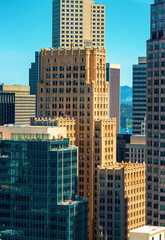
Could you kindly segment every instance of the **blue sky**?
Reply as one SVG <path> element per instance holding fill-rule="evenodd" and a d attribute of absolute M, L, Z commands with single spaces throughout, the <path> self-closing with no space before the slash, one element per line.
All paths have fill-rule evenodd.
<path fill-rule="evenodd" d="M 35 52 L 43 47 L 51 47 L 52 41 L 52 0 L 1 0 L 0 15 L 0 83 L 28 85 L 29 71 L 29 67 L 34 60 Z M 117 63 L 121 64 L 121 85 L 132 85 L 132 64 L 136 64 L 139 56 L 145 56 L 146 52 L 146 40 L 149 39 L 150 21 L 150 6 L 155 0 L 95 0 L 95 3 L 101 3 L 106 5 L 106 38 L 107 62 Z"/>

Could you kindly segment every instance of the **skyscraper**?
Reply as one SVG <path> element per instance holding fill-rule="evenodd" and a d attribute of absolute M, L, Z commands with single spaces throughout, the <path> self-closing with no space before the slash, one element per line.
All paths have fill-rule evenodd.
<path fill-rule="evenodd" d="M 147 152 L 146 156 L 147 168 L 147 224 L 151 225 L 160 226 L 165 226 L 165 169 L 165 27 L 164 23 L 165 15 L 164 13 L 165 9 L 165 0 L 155 0 L 151 7 L 151 29 L 150 38 L 147 42 L 147 112 L 146 116 L 147 134 Z"/>
<path fill-rule="evenodd" d="M 66 127 L 24 127 L 12 126 L 0 127 L 1 138 L 0 143 L 0 217 L 0 231 L 3 240 L 38 240 L 42 239 L 45 240 L 70 239 L 77 240 L 81 235 L 81 239 L 86 240 L 88 236 L 87 218 L 88 214 L 88 201 L 76 196 L 77 186 L 77 147 L 69 145 L 69 138 L 66 138 Z"/>
<path fill-rule="evenodd" d="M 145 120 L 146 110 L 146 58 L 144 57 L 139 57 L 138 60 L 138 64 L 134 65 L 133 66 L 133 100 L 132 117 L 133 121 L 132 126 L 132 130 L 133 134 L 137 135 L 141 134 L 142 122 L 144 125 Z"/>
<path fill-rule="evenodd" d="M 31 68 L 29 70 L 29 79 L 30 93 L 31 95 L 35 95 L 36 97 L 36 107 L 37 105 L 37 85 L 40 79 L 41 72 L 40 74 L 41 68 L 41 61 L 40 52 L 38 51 L 36 52 L 35 53 L 35 62 L 31 63 Z M 36 108 L 36 116 L 37 114 L 37 106 Z"/>
<path fill-rule="evenodd" d="M 112 118 L 116 118 L 116 134 L 119 134 L 120 132 L 120 65 L 118 64 L 106 63 L 106 79 L 109 83 L 109 117 Z"/>
<path fill-rule="evenodd" d="M 37 83 L 38 83 L 40 79 L 41 63 L 40 51 L 36 51 L 38 52 L 35 52 L 35 62 L 33 63 L 31 63 L 31 68 L 29 70 L 29 82 L 30 90 L 30 94 L 35 95 L 37 95 Z"/>
<path fill-rule="evenodd" d="M 93 0 L 84 0 L 86 1 L 78 0 L 52 0 L 52 12 L 53 16 L 52 25 L 52 45 L 54 48 L 63 47 L 70 48 L 71 43 L 74 43 L 76 47 L 93 46 L 98 47 L 105 47 L 105 5 L 95 4 Z M 29 70 L 29 84 L 31 89 L 30 94 L 37 95 L 37 84 L 40 78 L 41 64 L 41 60 L 40 53 L 38 50 L 35 54 L 35 62 L 31 64 L 31 68 Z"/>
<path fill-rule="evenodd" d="M 126 160 L 126 144 L 129 144 L 130 142 L 131 135 L 129 134 L 117 134 L 117 146 L 116 150 L 117 154 L 116 153 L 117 157 L 116 161 L 120 163 L 123 161 L 125 162 Z"/>
<path fill-rule="evenodd" d="M 78 188 L 79 192 L 79 196 L 89 199 L 89 239 L 91 240 L 96 239 L 97 235 L 96 221 L 97 207 L 97 165 L 101 165 L 107 163 L 113 163 L 116 159 L 116 120 L 108 118 L 109 104 L 108 100 L 109 88 L 109 84 L 106 80 L 106 50 L 101 48 L 91 48 L 87 47 L 81 49 L 73 48 L 73 44 L 71 49 L 41 49 L 41 79 L 38 85 L 37 102 L 37 109 L 38 117 L 64 117 L 68 116 L 76 120 L 76 144 L 79 148 L 79 184 Z"/>
<path fill-rule="evenodd" d="M 56 48 L 60 47 L 64 47 L 69 48 L 71 43 L 74 42 L 76 47 L 92 46 L 101 47 L 105 47 L 105 5 L 95 4 L 93 0 L 87 0 L 83 1 L 81 0 L 53 0 L 53 15 L 52 38 L 52 46 Z"/>

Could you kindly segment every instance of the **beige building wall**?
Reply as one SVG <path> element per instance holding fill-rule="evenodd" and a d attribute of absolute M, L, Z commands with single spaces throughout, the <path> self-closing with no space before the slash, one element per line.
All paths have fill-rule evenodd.
<path fill-rule="evenodd" d="M 145 196 L 145 164 L 118 163 L 117 162 L 113 164 L 107 164 L 101 167 L 99 166 L 97 170 L 98 173 L 97 178 L 97 194 L 98 198 L 97 205 L 98 210 L 97 215 L 97 239 L 103 238 L 106 239 L 110 238 L 113 239 L 118 239 L 129 240 L 129 231 L 138 227 L 145 226 L 145 205 L 146 201 Z"/>
<path fill-rule="evenodd" d="M 34 95 L 30 95 L 30 88 L 29 86 L 11 85 L 2 85 L 2 92 L 5 93 L 15 93 L 15 124 L 30 124 L 30 119 L 31 117 L 35 117 L 36 105 L 36 96 Z"/>
<path fill-rule="evenodd" d="M 114 163 L 116 156 L 116 120 L 108 118 L 108 108 L 109 110 L 108 99 L 109 85 L 106 81 L 106 49 L 97 48 L 74 49 L 72 45 L 72 49 L 66 50 L 68 49 L 49 50 L 47 49 L 41 50 L 41 81 L 38 85 L 37 104 L 37 111 L 38 117 L 49 117 L 53 118 L 60 117 L 67 117 L 74 118 L 76 122 L 76 144 L 79 148 L 79 168 L 78 181 L 79 185 L 78 189 L 80 197 L 88 198 L 89 202 L 89 239 L 91 240 L 96 239 L 96 235 L 97 193 L 96 185 L 97 181 L 96 170 L 97 172 L 97 165 L 102 165 L 102 162 Z"/>
<path fill-rule="evenodd" d="M 54 16 L 53 24 L 59 24 L 60 31 L 57 33 L 53 32 L 53 40 L 58 39 L 60 45 L 58 46 L 54 44 L 53 43 L 53 47 L 62 47 L 69 48 L 71 43 L 75 43 L 75 47 L 96 46 L 105 47 L 105 5 L 95 4 L 93 0 L 87 0 L 83 1 L 79 0 L 74 2 L 70 1 L 61 0 L 59 3 L 59 17 L 57 13 L 58 12 L 54 13 L 57 9 L 53 9 L 53 13 L 57 17 Z M 60 36 L 54 36 L 56 34 L 60 34 Z"/>
<path fill-rule="evenodd" d="M 98 46 L 105 47 L 105 5 L 95 4 L 93 4 L 92 7 L 92 24 L 91 24 L 93 29 L 92 30 L 92 45 L 98 47 Z"/>

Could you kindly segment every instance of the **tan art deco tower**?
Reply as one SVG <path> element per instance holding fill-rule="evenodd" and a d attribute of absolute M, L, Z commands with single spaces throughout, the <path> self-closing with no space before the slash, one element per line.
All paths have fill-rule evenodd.
<path fill-rule="evenodd" d="M 74 49 L 72 44 L 71 49 L 48 50 L 48 49 L 41 50 L 41 79 L 38 84 L 37 103 L 37 109 L 38 117 L 64 117 L 68 116 L 76 120 L 76 144 L 79 148 L 79 159 L 78 186 L 79 196 L 89 199 L 89 211 L 88 215 L 89 219 L 89 239 L 92 240 L 97 238 L 97 223 L 96 219 L 97 209 L 97 166 L 109 163 L 114 164 L 116 157 L 116 119 L 108 119 L 108 109 L 109 111 L 108 100 L 109 84 L 106 80 L 106 50 L 94 48 Z"/>
<path fill-rule="evenodd" d="M 71 43 L 74 42 L 76 47 L 92 46 L 101 47 L 105 47 L 105 5 L 95 4 L 93 0 L 53 0 L 53 22 L 52 33 L 53 31 L 52 38 L 52 46 L 56 48 L 60 47 L 64 47 L 69 48 Z"/>

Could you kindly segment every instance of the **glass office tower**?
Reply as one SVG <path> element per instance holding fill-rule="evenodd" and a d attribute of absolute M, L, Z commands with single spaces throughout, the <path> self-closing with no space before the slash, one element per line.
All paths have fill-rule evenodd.
<path fill-rule="evenodd" d="M 40 80 L 41 64 L 41 56 L 40 51 L 36 51 L 38 52 L 35 52 L 35 62 L 31 63 L 31 68 L 29 70 L 29 78 L 30 94 L 33 95 L 37 95 L 37 84 Z"/>
<path fill-rule="evenodd" d="M 77 185 L 77 147 L 71 147 L 69 144 L 69 138 L 65 138 L 56 140 L 50 140 L 47 134 L 38 135 L 32 134 L 17 134 L 11 133 L 11 139 L 0 140 L 0 233 L 3 240 L 7 239 L 24 240 L 51 240 L 56 239 L 77 240 L 81 235 L 81 239 L 86 240 L 88 235 L 87 228 L 88 217 L 87 216 L 87 200 L 76 197 Z"/>
<path fill-rule="evenodd" d="M 139 57 L 138 60 L 138 64 L 134 64 L 133 67 L 133 83 L 132 81 L 133 89 L 133 101 L 132 116 L 133 120 L 132 125 L 132 131 L 134 135 L 138 135 L 145 134 L 145 133 L 146 132 L 142 133 L 142 124 L 144 124 L 146 115 L 146 58 L 144 57 Z"/>
<path fill-rule="evenodd" d="M 147 166 L 147 224 L 151 225 L 160 226 L 165 226 L 165 26 L 164 22 L 165 16 L 165 1 L 155 0 L 154 4 L 151 5 L 151 33 L 150 38 L 147 42 L 147 112 L 146 116 L 147 130 L 147 154 L 146 158 Z"/>

